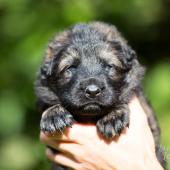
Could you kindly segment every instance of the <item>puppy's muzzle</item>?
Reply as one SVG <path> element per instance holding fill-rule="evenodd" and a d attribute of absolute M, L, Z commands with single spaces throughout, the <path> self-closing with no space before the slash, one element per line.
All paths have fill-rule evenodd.
<path fill-rule="evenodd" d="M 97 85 L 93 84 L 90 84 L 92 85 L 88 85 L 85 90 L 85 93 L 86 97 L 90 98 L 94 98 L 100 95 L 101 93 L 101 87 L 100 89 Z"/>
<path fill-rule="evenodd" d="M 106 87 L 105 83 L 98 78 L 87 78 L 89 79 L 85 79 L 80 82 L 79 87 L 83 92 L 85 96 L 89 99 L 94 99 L 100 97 L 100 95 L 101 95 L 103 91 Z"/>

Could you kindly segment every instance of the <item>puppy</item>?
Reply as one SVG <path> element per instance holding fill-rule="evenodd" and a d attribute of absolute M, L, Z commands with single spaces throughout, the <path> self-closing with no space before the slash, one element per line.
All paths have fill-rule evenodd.
<path fill-rule="evenodd" d="M 43 112 L 40 125 L 42 131 L 51 133 L 56 132 L 63 132 L 65 128 L 70 127 L 75 121 L 82 122 L 91 122 L 96 124 L 98 131 L 106 140 L 120 134 L 123 128 L 128 127 L 129 123 L 129 113 L 128 104 L 132 96 L 136 95 L 139 99 L 148 117 L 148 121 L 150 125 L 155 140 L 157 155 L 161 163 L 164 164 L 162 153 L 158 148 L 159 144 L 159 129 L 155 117 L 142 92 L 141 83 L 144 73 L 144 69 L 138 62 L 136 54 L 114 26 L 99 22 L 93 22 L 88 24 L 77 24 L 70 28 L 56 35 L 56 37 L 49 43 L 47 51 L 39 72 L 36 83 L 35 88 L 38 100 L 40 110 Z"/>

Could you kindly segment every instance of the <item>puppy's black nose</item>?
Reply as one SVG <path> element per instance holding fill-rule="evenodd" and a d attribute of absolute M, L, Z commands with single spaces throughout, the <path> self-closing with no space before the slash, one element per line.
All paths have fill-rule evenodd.
<path fill-rule="evenodd" d="M 98 86 L 91 84 L 93 85 L 88 85 L 85 90 L 86 96 L 91 98 L 95 98 L 96 96 L 100 95 L 101 91 L 101 90 Z"/>

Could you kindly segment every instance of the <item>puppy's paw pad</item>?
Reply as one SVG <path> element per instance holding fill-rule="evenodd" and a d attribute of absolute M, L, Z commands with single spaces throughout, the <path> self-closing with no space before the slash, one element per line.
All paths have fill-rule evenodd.
<path fill-rule="evenodd" d="M 102 135 L 103 136 L 106 138 L 112 138 L 110 137 L 115 136 L 115 132 L 112 126 L 113 125 L 109 123 L 105 124 L 101 123 L 103 122 L 98 121 L 96 127 L 97 125 L 98 130 Z"/>
<path fill-rule="evenodd" d="M 40 124 L 40 128 L 42 131 L 52 133 L 57 132 L 61 132 L 61 133 L 63 132 L 65 128 L 70 127 L 71 127 L 74 122 L 73 116 L 67 111 L 55 108 L 51 108 L 53 109 L 49 109 L 43 113 Z"/>
<path fill-rule="evenodd" d="M 53 120 L 54 118 L 54 123 L 56 131 L 62 132 L 65 128 L 70 127 L 71 127 L 74 121 L 73 116 L 72 115 L 68 113 L 67 113 L 62 114 L 64 115 L 54 116 Z"/>
<path fill-rule="evenodd" d="M 111 138 L 115 136 L 120 134 L 123 128 L 125 127 L 123 121 L 119 118 L 113 118 L 110 120 L 99 120 L 97 123 L 97 127 L 100 133 L 106 138 Z"/>

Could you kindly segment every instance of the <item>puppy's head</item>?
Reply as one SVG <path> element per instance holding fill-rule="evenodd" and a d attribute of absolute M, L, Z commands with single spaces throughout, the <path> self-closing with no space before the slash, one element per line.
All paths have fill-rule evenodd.
<path fill-rule="evenodd" d="M 138 86 L 143 73 L 143 69 L 139 64 L 136 58 L 135 52 L 130 48 L 115 27 L 103 23 L 95 22 L 96 23 L 84 24 L 78 24 L 56 36 L 49 44 L 46 56 L 41 71 L 43 78 L 46 82 L 51 90 L 58 96 L 60 101 L 63 106 L 74 114 L 79 114 L 89 116 L 94 116 L 106 114 L 112 107 L 116 107 L 122 103 L 127 102 L 129 96 L 134 89 Z"/>

